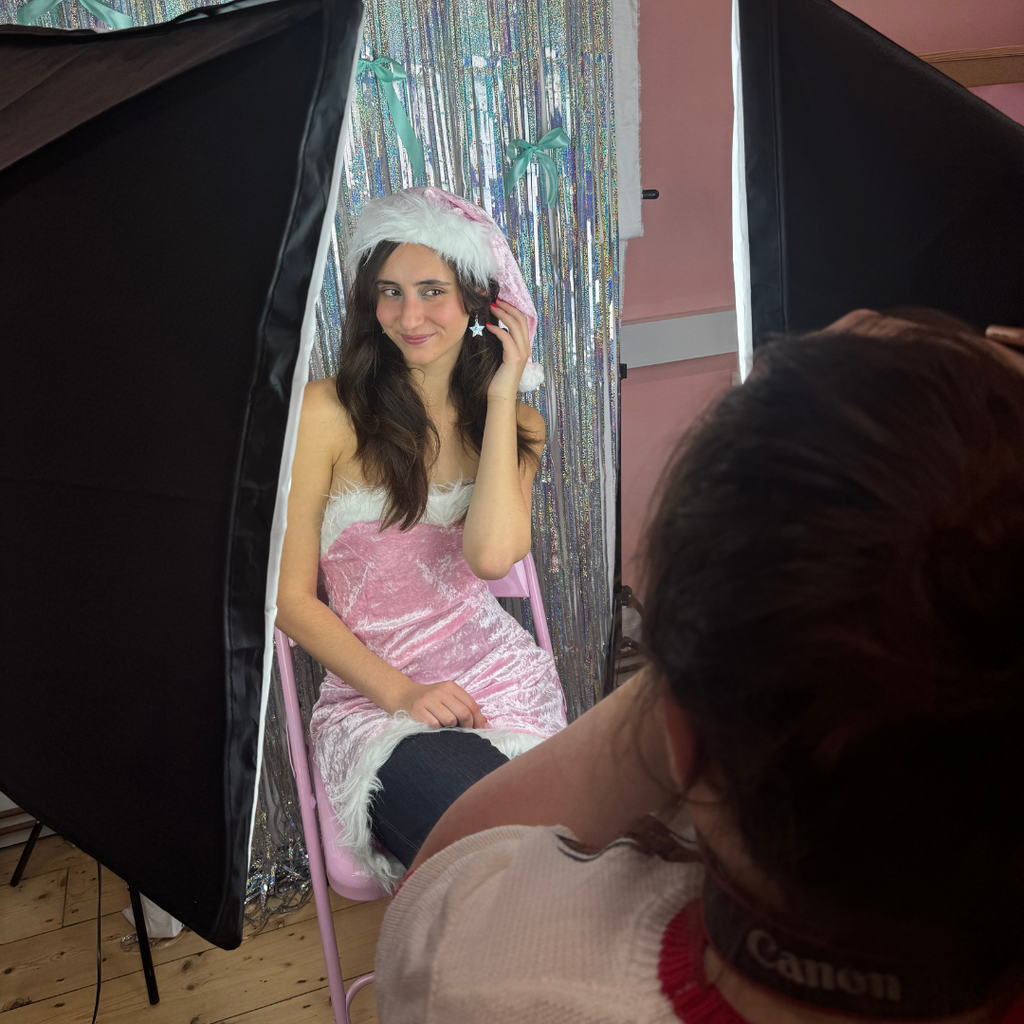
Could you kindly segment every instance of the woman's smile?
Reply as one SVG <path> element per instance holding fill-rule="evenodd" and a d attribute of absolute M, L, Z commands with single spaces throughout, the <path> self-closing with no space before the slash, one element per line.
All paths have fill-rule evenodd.
<path fill-rule="evenodd" d="M 406 242 L 398 246 L 382 266 L 376 283 L 377 297 L 377 319 L 388 338 L 398 346 L 407 362 L 422 366 L 433 363 L 441 357 L 457 358 L 469 321 L 460 291 L 451 268 L 431 248 Z"/>

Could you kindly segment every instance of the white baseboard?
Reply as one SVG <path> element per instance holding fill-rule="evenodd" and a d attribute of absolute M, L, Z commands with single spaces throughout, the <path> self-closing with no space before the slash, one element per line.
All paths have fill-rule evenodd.
<path fill-rule="evenodd" d="M 0 791 L 0 848 L 26 842 L 35 823 L 35 819 L 16 805 L 14 801 Z M 45 836 L 54 834 L 52 829 L 44 827 L 39 836 Z M 24 827 L 15 830 L 16 825 Z"/>
<path fill-rule="evenodd" d="M 623 324 L 621 330 L 620 360 L 630 368 L 735 352 L 738 344 L 735 309 Z"/>
<path fill-rule="evenodd" d="M 0 819 L 0 823 L 5 829 L 17 825 L 23 825 L 23 828 L 0 835 L 0 848 L 21 844 L 27 842 L 35 822 L 34 818 L 27 814 L 22 814 L 4 819 Z M 40 833 L 40 838 L 54 834 L 53 830 L 44 826 Z"/>

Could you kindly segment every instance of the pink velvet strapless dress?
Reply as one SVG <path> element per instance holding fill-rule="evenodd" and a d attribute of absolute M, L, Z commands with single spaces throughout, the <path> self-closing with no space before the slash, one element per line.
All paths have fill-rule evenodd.
<path fill-rule="evenodd" d="M 462 554 L 462 517 L 468 508 L 473 484 L 460 481 L 446 488 L 432 488 L 424 517 L 409 530 L 379 529 L 384 492 L 357 486 L 331 495 L 322 521 L 320 569 L 331 608 L 368 648 L 411 679 L 424 684 L 453 680 L 477 700 L 490 726 L 477 732 L 511 758 L 566 727 L 563 697 L 554 661 L 494 598 L 485 582 L 472 573 Z M 406 870 L 396 859 L 373 845 L 369 809 L 380 769 L 402 739 L 429 728 L 401 713 L 393 717 L 336 676 L 328 672 L 312 714 L 311 731 L 316 761 L 354 859 L 391 889 Z"/>

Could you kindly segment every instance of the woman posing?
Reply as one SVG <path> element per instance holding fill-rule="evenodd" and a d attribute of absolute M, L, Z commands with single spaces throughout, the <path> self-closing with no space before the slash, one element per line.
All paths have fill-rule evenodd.
<path fill-rule="evenodd" d="M 389 885 L 411 861 L 435 821 L 462 791 L 494 768 L 565 727 L 564 701 L 553 661 L 495 601 L 484 580 L 502 578 L 530 549 L 531 488 L 545 438 L 541 415 L 517 400 L 517 391 L 540 386 L 539 368 L 528 360 L 537 317 L 506 241 L 485 211 L 436 188 L 409 189 L 366 205 L 349 248 L 356 274 L 347 304 L 339 377 L 313 382 L 305 390 L 292 476 L 278 600 L 278 626 L 328 669 L 311 725 L 317 763 L 356 860 Z M 327 601 L 318 597 L 318 575 Z"/>

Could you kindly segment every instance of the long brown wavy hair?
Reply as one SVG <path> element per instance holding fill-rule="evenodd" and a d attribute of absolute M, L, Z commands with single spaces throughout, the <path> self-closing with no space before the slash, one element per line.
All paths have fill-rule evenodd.
<path fill-rule="evenodd" d="M 385 489 L 387 500 L 381 522 L 381 530 L 400 522 L 402 531 L 411 528 L 425 513 L 429 491 L 429 471 L 439 455 L 440 438 L 399 349 L 384 333 L 376 315 L 377 304 L 376 281 L 383 265 L 398 246 L 398 242 L 383 241 L 363 257 L 348 295 L 336 387 L 338 398 L 350 416 L 356 435 L 356 455 L 368 484 Z M 449 396 L 456 411 L 455 434 L 467 451 L 480 455 L 487 409 L 487 389 L 503 358 L 501 342 L 489 332 L 474 338 L 468 326 L 450 379 Z M 486 292 L 478 288 L 445 259 L 453 274 L 467 314 L 483 323 L 497 323 L 489 308 L 498 295 L 498 283 L 492 279 Z M 537 439 L 520 425 L 517 429 L 518 464 L 540 464 L 534 445 Z"/>

